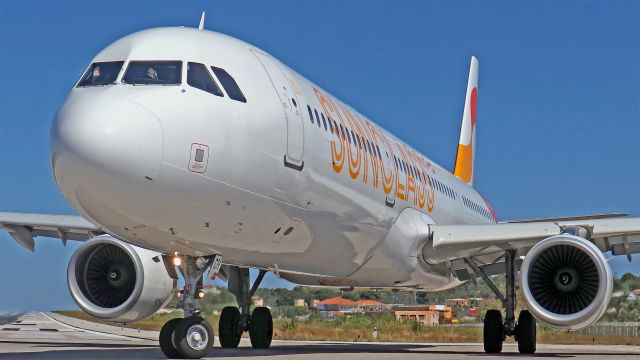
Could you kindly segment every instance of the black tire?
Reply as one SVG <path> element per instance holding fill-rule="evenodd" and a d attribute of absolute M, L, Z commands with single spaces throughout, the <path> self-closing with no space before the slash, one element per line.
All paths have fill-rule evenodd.
<path fill-rule="evenodd" d="M 517 335 L 518 349 L 521 354 L 534 354 L 536 350 L 536 319 L 532 316 L 528 310 L 522 310 L 519 315 L 518 319 L 517 330 Z"/>
<path fill-rule="evenodd" d="M 177 324 L 183 319 L 179 318 L 174 318 L 165 323 L 161 329 L 159 336 L 159 340 L 160 348 L 163 353 L 167 358 L 174 359 L 181 357 L 181 355 L 176 348 L 173 342 L 173 335 Z"/>
<path fill-rule="evenodd" d="M 271 344 L 273 333 L 273 322 L 271 313 L 269 309 L 265 307 L 258 307 L 253 310 L 250 318 L 249 333 L 252 346 L 255 349 L 268 349 Z"/>
<path fill-rule="evenodd" d="M 242 331 L 239 327 L 240 327 L 241 314 L 238 308 L 234 306 L 229 306 L 224 308 L 223 309 L 219 321 L 219 340 L 222 348 L 237 348 L 241 339 Z"/>
<path fill-rule="evenodd" d="M 212 350 L 213 345 L 214 333 L 210 324 L 204 319 L 199 316 L 191 316 L 182 320 L 178 323 L 174 332 L 173 339 L 176 348 L 180 355 L 185 358 L 196 359 L 204 357 Z"/>
<path fill-rule="evenodd" d="M 504 336 L 504 326 L 502 317 L 502 313 L 498 310 L 488 310 L 485 316 L 484 321 L 483 337 L 484 345 L 484 349 L 486 353 L 501 353 Z"/>

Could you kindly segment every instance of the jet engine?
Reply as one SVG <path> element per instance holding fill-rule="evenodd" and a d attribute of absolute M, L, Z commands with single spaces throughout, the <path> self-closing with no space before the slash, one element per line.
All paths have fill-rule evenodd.
<path fill-rule="evenodd" d="M 583 238 L 567 234 L 563 234 L 547 238 L 534 246 L 526 256 L 520 271 L 520 282 L 524 295 L 524 300 L 530 312 L 540 321 L 552 327 L 564 329 L 578 329 L 586 327 L 599 319 L 605 311 L 611 298 L 613 282 L 610 268 L 603 254 L 594 244 Z"/>
<path fill-rule="evenodd" d="M 82 310 L 95 317 L 115 322 L 134 322 L 148 317 L 164 306 L 171 300 L 176 283 L 168 274 L 161 254 L 156 252 L 131 245 L 107 235 L 102 235 L 91 239 L 76 250 L 70 261 L 67 273 L 68 287 L 73 298 Z"/>

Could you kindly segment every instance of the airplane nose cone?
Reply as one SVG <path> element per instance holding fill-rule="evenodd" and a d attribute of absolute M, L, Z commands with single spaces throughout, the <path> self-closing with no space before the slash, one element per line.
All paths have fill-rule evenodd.
<path fill-rule="evenodd" d="M 163 155 L 163 133 L 160 121 L 156 116 L 141 105 L 123 97 L 103 96 L 96 96 L 91 98 L 70 98 L 58 112 L 51 133 L 51 148 L 53 173 L 57 183 L 64 195 L 77 209 L 90 214 L 88 202 L 97 200 L 112 209 L 134 203 L 140 199 L 157 178 Z"/>

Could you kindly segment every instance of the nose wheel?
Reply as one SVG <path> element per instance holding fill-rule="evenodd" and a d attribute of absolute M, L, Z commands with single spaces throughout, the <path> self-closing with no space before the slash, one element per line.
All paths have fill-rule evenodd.
<path fill-rule="evenodd" d="M 167 258 L 165 264 L 172 264 L 178 268 L 184 279 L 184 288 L 179 293 L 182 298 L 182 306 L 186 317 L 173 319 L 164 324 L 159 335 L 159 343 L 161 351 L 169 358 L 183 358 L 196 359 L 204 357 L 212 350 L 214 341 L 214 332 L 210 324 L 201 316 L 198 299 L 205 295 L 202 289 L 203 276 L 207 268 L 216 273 L 220 270 L 221 256 L 197 257 L 188 256 L 176 257 Z M 172 269 L 176 279 L 175 268 L 167 266 L 168 270 Z"/>
<path fill-rule="evenodd" d="M 183 358 L 196 359 L 204 357 L 210 352 L 213 346 L 214 333 L 210 324 L 204 319 L 197 315 L 181 319 L 173 319 L 166 323 L 161 330 L 159 339 L 161 351 L 169 358 Z"/>

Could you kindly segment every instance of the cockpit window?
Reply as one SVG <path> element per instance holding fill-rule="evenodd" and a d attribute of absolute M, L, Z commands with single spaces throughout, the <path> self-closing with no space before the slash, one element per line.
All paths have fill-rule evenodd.
<path fill-rule="evenodd" d="M 181 84 L 182 76 L 182 61 L 131 61 L 128 66 L 125 74 L 122 80 L 123 83 L 137 85 L 177 85 Z"/>
<path fill-rule="evenodd" d="M 215 74 L 230 98 L 234 100 L 246 103 L 247 101 L 237 84 L 233 77 L 230 75 L 223 69 L 213 66 L 211 68 Z"/>
<path fill-rule="evenodd" d="M 112 62 L 98 62 L 91 64 L 77 85 L 78 87 L 95 86 L 101 86 L 114 84 L 125 61 L 114 61 Z"/>
<path fill-rule="evenodd" d="M 218 87 L 204 64 L 198 63 L 189 62 L 187 72 L 187 84 L 198 89 L 205 91 L 218 96 L 223 96 L 223 94 L 219 87 Z"/>

